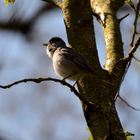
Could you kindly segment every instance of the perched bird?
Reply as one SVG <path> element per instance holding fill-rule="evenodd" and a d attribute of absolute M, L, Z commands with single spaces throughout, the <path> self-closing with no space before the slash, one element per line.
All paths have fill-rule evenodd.
<path fill-rule="evenodd" d="M 77 81 L 85 75 L 85 74 L 92 73 L 93 71 L 87 63 L 84 57 L 74 50 L 74 49 L 67 47 L 65 43 L 61 38 L 57 37 L 54 37 L 50 39 L 47 44 L 44 44 L 42 45 L 46 47 L 46 52 L 48 56 L 52 59 L 53 64 L 53 68 L 54 68 L 56 74 L 64 78 L 64 80 L 66 79 L 73 80 Z"/>

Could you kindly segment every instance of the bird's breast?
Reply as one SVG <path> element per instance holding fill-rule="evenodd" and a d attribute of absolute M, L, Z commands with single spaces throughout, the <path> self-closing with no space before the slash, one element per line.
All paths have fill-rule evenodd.
<path fill-rule="evenodd" d="M 74 75 L 73 77 L 71 76 L 72 77 L 67 79 L 72 79 L 72 80 L 76 79 L 76 77 L 78 70 L 76 65 L 71 61 L 67 59 L 62 55 L 61 55 L 58 53 L 54 53 L 53 58 L 53 66 L 56 73 L 58 75 L 64 78 L 70 76 L 70 75 Z"/>

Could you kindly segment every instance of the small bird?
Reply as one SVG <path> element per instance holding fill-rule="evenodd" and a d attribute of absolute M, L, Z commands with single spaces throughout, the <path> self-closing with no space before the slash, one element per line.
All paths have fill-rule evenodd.
<path fill-rule="evenodd" d="M 54 37 L 50 39 L 47 44 L 44 44 L 42 45 L 46 47 L 46 52 L 48 56 L 52 59 L 53 65 L 53 69 L 54 67 L 55 72 L 58 76 L 63 77 L 63 80 L 67 79 L 72 80 L 78 81 L 81 78 L 86 74 L 93 73 L 93 71 L 89 66 L 87 63 L 85 58 L 73 49 L 66 46 L 65 42 L 60 38 L 58 37 Z"/>

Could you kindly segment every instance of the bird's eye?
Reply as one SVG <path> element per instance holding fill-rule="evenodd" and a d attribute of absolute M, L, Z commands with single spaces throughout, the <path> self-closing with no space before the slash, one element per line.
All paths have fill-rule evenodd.
<path fill-rule="evenodd" d="M 50 48 L 49 51 L 52 51 L 52 48 Z"/>

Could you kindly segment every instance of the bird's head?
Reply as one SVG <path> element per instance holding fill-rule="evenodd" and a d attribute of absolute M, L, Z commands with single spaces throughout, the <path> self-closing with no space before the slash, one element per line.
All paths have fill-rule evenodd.
<path fill-rule="evenodd" d="M 42 45 L 46 47 L 46 49 L 47 55 L 51 58 L 52 58 L 54 53 L 57 48 L 62 47 L 66 47 L 66 46 L 65 42 L 60 38 L 58 37 L 54 37 L 52 38 L 48 41 L 49 42 Z"/>

